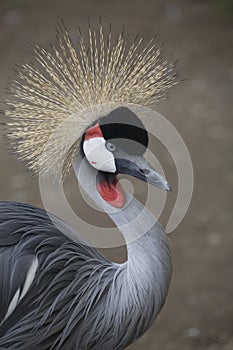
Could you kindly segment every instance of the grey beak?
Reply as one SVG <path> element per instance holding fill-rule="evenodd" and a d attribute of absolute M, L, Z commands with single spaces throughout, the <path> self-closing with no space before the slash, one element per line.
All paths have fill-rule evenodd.
<path fill-rule="evenodd" d="M 171 187 L 170 186 L 164 177 L 155 171 L 155 170 L 149 162 L 142 156 L 130 156 L 130 159 L 123 159 L 121 158 L 115 159 L 115 161 L 117 169 L 117 173 L 126 174 L 133 176 L 161 189 L 168 190 L 166 191 L 171 191 Z"/>
<path fill-rule="evenodd" d="M 145 160 L 146 166 L 145 165 L 144 169 L 140 169 L 141 172 L 141 170 L 143 171 L 146 178 L 146 181 L 150 184 L 155 186 L 161 189 L 166 189 L 164 190 L 170 191 L 172 190 L 171 187 L 165 178 L 157 172 L 155 170 L 148 161 Z"/>

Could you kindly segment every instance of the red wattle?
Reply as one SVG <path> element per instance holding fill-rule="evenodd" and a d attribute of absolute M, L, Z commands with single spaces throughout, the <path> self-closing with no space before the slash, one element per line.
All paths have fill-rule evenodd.
<path fill-rule="evenodd" d="M 102 198 L 111 205 L 115 207 L 119 208 L 123 207 L 125 200 L 124 192 L 123 189 L 116 178 L 115 178 L 112 184 L 110 184 L 106 179 L 102 182 L 97 183 L 97 189 Z"/>

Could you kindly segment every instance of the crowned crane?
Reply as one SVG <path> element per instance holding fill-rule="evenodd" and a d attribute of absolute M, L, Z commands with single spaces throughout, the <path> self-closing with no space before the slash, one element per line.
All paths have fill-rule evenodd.
<path fill-rule="evenodd" d="M 144 156 L 148 143 L 148 133 L 138 115 L 123 104 L 133 102 L 148 104 L 164 96 L 168 88 L 176 83 L 176 72 L 173 63 L 162 59 L 160 51 L 152 41 L 141 51 L 142 39 L 137 39 L 128 49 L 121 33 L 115 45 L 111 45 L 111 34 L 106 38 L 101 25 L 97 33 L 89 28 L 88 51 L 83 36 L 79 36 L 79 50 L 75 50 L 65 28 L 58 30 L 58 44 L 52 46 L 52 53 L 35 45 L 34 49 L 37 65 L 24 64 L 18 74 L 18 80 L 11 83 L 10 90 L 16 99 L 7 101 L 8 135 L 19 158 L 27 162 L 29 168 L 35 172 L 55 174 L 57 166 L 66 152 L 66 161 L 64 167 L 67 171 L 71 164 L 83 189 L 99 207 L 105 210 L 125 238 L 127 249 L 127 261 L 120 264 L 109 261 L 94 248 L 77 239 L 73 241 L 74 229 L 57 217 L 31 205 L 12 202 L 0 202 L 0 349 L 41 350 L 92 350 L 122 350 L 143 335 L 153 323 L 165 302 L 172 274 L 172 265 L 167 237 L 162 227 L 152 214 L 135 197 L 129 198 L 127 193 L 118 183 L 117 174 L 128 174 L 167 191 L 171 189 L 164 177 L 158 174 Z M 109 103 L 111 107 L 108 112 L 92 113 L 94 106 Z M 68 139 L 76 134 L 71 151 L 64 150 Z M 144 209 L 143 214 L 137 224 L 129 225 Z M 141 234 L 147 223 L 151 223 L 149 230 Z M 55 129 L 60 137 L 51 137 Z M 46 157 L 42 154 L 48 144 Z M 89 108 L 88 116 L 84 111 Z M 107 207 L 114 209 L 108 212 Z"/>

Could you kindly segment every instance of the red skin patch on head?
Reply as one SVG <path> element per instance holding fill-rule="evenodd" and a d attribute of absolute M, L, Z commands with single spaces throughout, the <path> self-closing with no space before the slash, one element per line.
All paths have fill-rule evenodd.
<path fill-rule="evenodd" d="M 100 137 L 104 138 L 102 132 L 98 123 L 97 124 L 93 126 L 86 131 L 84 141 L 86 141 L 93 138 Z"/>
<path fill-rule="evenodd" d="M 102 182 L 97 183 L 97 189 L 102 198 L 109 204 L 113 206 L 118 208 L 122 208 L 124 206 L 125 200 L 125 195 L 123 189 L 116 178 L 115 178 L 112 184 L 110 184 L 106 179 Z"/>

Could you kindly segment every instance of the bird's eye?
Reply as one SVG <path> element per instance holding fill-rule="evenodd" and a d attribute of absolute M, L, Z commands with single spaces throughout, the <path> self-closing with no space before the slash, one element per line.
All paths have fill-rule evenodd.
<path fill-rule="evenodd" d="M 116 150 L 116 146 L 112 143 L 110 142 L 106 142 L 106 146 L 107 150 L 111 151 L 109 152 L 114 152 Z"/>

